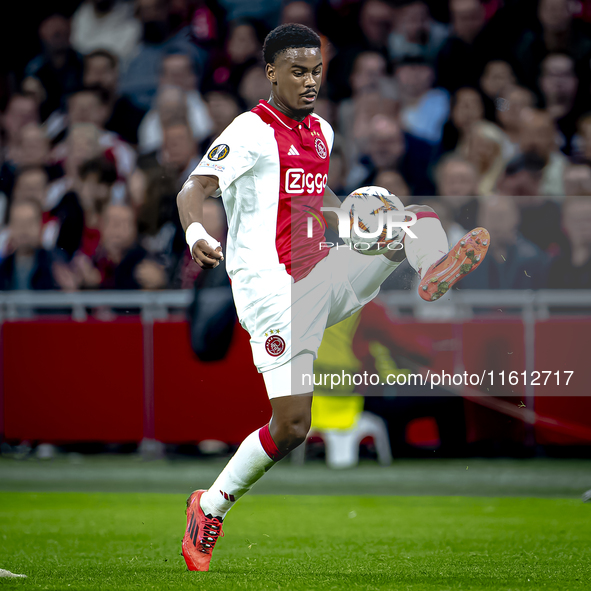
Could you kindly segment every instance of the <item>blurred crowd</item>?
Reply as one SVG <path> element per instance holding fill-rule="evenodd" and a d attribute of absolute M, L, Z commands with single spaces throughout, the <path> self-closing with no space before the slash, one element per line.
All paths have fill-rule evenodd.
<path fill-rule="evenodd" d="M 591 2 L 584 0 L 83 0 L 8 3 L 0 9 L 3 64 L 0 68 L 0 289 L 152 289 L 192 287 L 200 271 L 188 253 L 176 208 L 176 193 L 212 142 L 235 117 L 271 94 L 262 63 L 262 43 L 267 32 L 282 22 L 307 24 L 321 35 L 325 78 L 315 111 L 331 123 L 336 133 L 328 184 L 339 196 L 363 185 L 381 185 L 408 203 L 424 203 L 436 209 L 453 244 L 464 232 L 480 224 L 491 231 L 491 251 L 481 268 L 466 278 L 461 287 L 490 289 L 591 288 Z M 223 242 L 226 222 L 219 199 L 206 202 L 204 226 Z"/>

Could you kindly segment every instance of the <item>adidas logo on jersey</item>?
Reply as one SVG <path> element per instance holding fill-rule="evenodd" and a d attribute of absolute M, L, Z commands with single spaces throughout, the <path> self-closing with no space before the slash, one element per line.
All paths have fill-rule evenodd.
<path fill-rule="evenodd" d="M 290 155 L 298 155 L 299 157 L 299 153 L 297 150 L 294 146 L 295 145 L 291 145 L 289 149 L 287 154 Z"/>

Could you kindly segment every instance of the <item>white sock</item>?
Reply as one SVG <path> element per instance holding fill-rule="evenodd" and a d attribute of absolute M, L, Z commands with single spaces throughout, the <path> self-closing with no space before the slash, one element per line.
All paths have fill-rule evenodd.
<path fill-rule="evenodd" d="M 434 217 L 419 217 L 416 223 L 410 228 L 417 237 L 416 239 L 406 235 L 404 241 L 406 256 L 409 263 L 419 274 L 422 279 L 431 265 L 436 262 L 449 251 L 448 243 L 446 234 L 438 218 Z"/>
<path fill-rule="evenodd" d="M 250 434 L 243 442 L 208 491 L 201 496 L 201 507 L 205 514 L 223 518 L 239 498 L 249 491 L 256 482 L 272 467 L 281 456 L 273 443 L 267 426 Z M 268 451 L 266 451 L 261 440 L 265 441 Z M 275 459 L 270 458 L 269 452 L 274 455 Z"/>

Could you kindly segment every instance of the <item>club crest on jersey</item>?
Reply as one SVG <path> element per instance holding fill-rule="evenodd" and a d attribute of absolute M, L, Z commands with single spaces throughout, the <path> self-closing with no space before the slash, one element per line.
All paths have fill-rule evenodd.
<path fill-rule="evenodd" d="M 326 146 L 321 138 L 316 138 L 315 141 L 315 148 L 317 153 L 320 158 L 325 159 L 327 158 L 328 152 Z"/>
<path fill-rule="evenodd" d="M 211 149 L 207 156 L 209 160 L 214 161 L 218 161 L 223 159 L 227 157 L 230 151 L 230 147 L 225 144 L 219 144 Z"/>
<path fill-rule="evenodd" d="M 265 343 L 265 348 L 268 354 L 274 357 L 278 357 L 284 353 L 286 345 L 284 339 L 276 334 L 272 334 L 272 335 L 268 337 Z M 277 333 L 280 331 L 272 331 L 271 329 L 270 333 Z M 268 332 L 264 335 L 267 336 Z"/>

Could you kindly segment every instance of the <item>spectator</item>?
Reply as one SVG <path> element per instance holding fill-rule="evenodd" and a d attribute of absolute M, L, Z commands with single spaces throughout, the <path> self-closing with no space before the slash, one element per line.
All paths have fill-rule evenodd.
<path fill-rule="evenodd" d="M 89 123 L 93 124 L 99 129 L 103 129 L 107 118 L 107 105 L 105 93 L 99 89 L 83 88 L 68 96 L 67 101 L 67 112 L 68 124 L 72 125 L 84 123 Z"/>
<path fill-rule="evenodd" d="M 430 62 L 434 61 L 440 48 L 448 37 L 448 27 L 434 20 L 431 16 L 428 3 L 423 0 L 398 0 L 394 21 L 394 29 L 389 37 L 389 54 L 392 60 L 396 61 L 401 59 L 405 56 L 414 56 L 421 57 Z"/>
<path fill-rule="evenodd" d="M 539 79 L 539 86 L 543 96 L 546 110 L 557 126 L 562 136 L 562 142 L 560 147 L 565 154 L 570 155 L 572 138 L 575 134 L 577 121 L 581 113 L 576 104 L 579 81 L 575 73 L 575 65 L 573 59 L 566 54 L 554 53 L 547 56 L 541 63 L 541 75 Z"/>
<path fill-rule="evenodd" d="M 517 149 L 519 144 L 519 138 L 521 127 L 522 116 L 524 109 L 531 109 L 535 107 L 536 103 L 535 95 L 528 89 L 522 86 L 512 86 L 502 94 L 502 100 L 498 101 L 497 106 L 497 119 L 499 124 L 508 137 L 514 148 Z"/>
<path fill-rule="evenodd" d="M 405 57 L 396 69 L 396 78 L 401 104 L 400 119 L 405 130 L 416 137 L 434 144 L 439 144 L 441 140 L 443 127 L 449 115 L 449 97 L 446 91 L 432 87 L 435 77 L 435 73 L 431 65 L 421 57 Z"/>
<path fill-rule="evenodd" d="M 51 113 L 59 108 L 63 96 L 69 94 L 81 86 L 83 66 L 81 56 L 70 45 L 70 20 L 58 14 L 53 14 L 41 22 L 39 29 L 39 35 L 43 48 L 43 52 L 29 63 L 25 70 L 25 76 L 37 78 L 41 83 L 46 94 L 45 102 L 41 106 L 41 113 L 43 121 Z"/>
<path fill-rule="evenodd" d="M 365 0 L 362 4 L 359 17 L 359 24 L 365 41 L 369 47 L 382 52 L 387 49 L 389 35 L 392 31 L 394 16 L 391 6 L 387 3 L 381 0 Z"/>
<path fill-rule="evenodd" d="M 519 154 L 509 161 L 497 185 L 497 192 L 502 195 L 511 196 L 539 196 L 541 192 L 542 173 L 544 168 L 544 162 L 542 158 L 535 153 L 530 152 L 525 154 Z"/>
<path fill-rule="evenodd" d="M 462 289 L 538 289 L 546 287 L 548 264 L 546 255 L 535 245 L 521 236 L 518 231 L 519 221 L 519 210 L 511 197 L 493 196 L 482 200 L 479 210 L 479 225 L 487 228 L 491 235 L 490 247 L 486 257 L 475 271 L 462 280 Z"/>
<path fill-rule="evenodd" d="M 591 197 L 591 168 L 589 165 L 581 164 L 571 165 L 566 168 L 564 174 L 564 179 L 565 196 L 587 196 Z"/>
<path fill-rule="evenodd" d="M 40 80 L 33 76 L 24 77 L 20 86 L 20 92 L 34 99 L 37 106 L 37 111 L 40 118 L 41 112 L 41 107 L 44 103 L 47 97 L 47 94 Z"/>
<path fill-rule="evenodd" d="M 456 155 L 450 154 L 441 159 L 436 169 L 435 177 L 437 185 L 437 193 L 440 197 L 441 202 L 448 206 L 453 220 L 466 231 L 476 226 L 478 209 L 478 174 L 474 164 Z"/>
<path fill-rule="evenodd" d="M 45 166 L 53 178 L 62 174 L 60 167 L 49 167 L 49 143 L 41 127 L 35 123 L 29 123 L 20 128 L 14 141 L 9 145 L 5 159 L 0 168 L 0 200 L 6 200 L 12 193 L 16 174 L 20 168 L 32 166 Z M 4 219 L 5 209 L 0 215 L 0 225 Z"/>
<path fill-rule="evenodd" d="M 232 121 L 241 113 L 245 110 L 240 100 L 236 95 L 221 89 L 209 91 L 204 97 L 212 124 L 212 133 L 201 142 L 200 152 L 205 153 L 215 140 Z"/>
<path fill-rule="evenodd" d="M 464 86 L 476 86 L 484 65 L 492 58 L 491 47 L 498 46 L 498 39 L 490 39 L 485 28 L 485 10 L 480 0 L 450 0 L 449 4 L 451 25 L 451 34 L 440 50 L 437 58 L 436 71 L 438 75 L 437 85 L 452 93 Z"/>
<path fill-rule="evenodd" d="M 100 230 L 103 212 L 111 201 L 111 190 L 117 179 L 116 169 L 112 163 L 102 158 L 96 158 L 85 162 L 80 166 L 78 178 L 76 185 L 77 194 L 83 211 L 83 226 L 80 240 L 74 249 L 89 257 L 94 255 L 98 246 L 100 238 Z"/>
<path fill-rule="evenodd" d="M 31 95 L 15 93 L 11 97 L 3 113 L 0 121 L 3 134 L 4 158 L 12 158 L 12 151 L 17 143 L 21 131 L 27 124 L 39 122 L 39 115 L 37 103 Z"/>
<path fill-rule="evenodd" d="M 373 51 L 366 51 L 359 54 L 355 59 L 349 81 L 353 98 L 363 93 L 383 90 L 383 86 L 387 75 L 387 61 L 381 53 Z"/>
<path fill-rule="evenodd" d="M 430 144 L 403 132 L 402 128 L 396 119 L 383 115 L 377 115 L 371 121 L 366 155 L 362 156 L 358 163 L 350 173 L 348 180 L 348 191 L 360 186 L 372 185 L 377 174 L 385 170 L 396 170 L 402 175 L 414 195 L 433 195 L 433 186 L 428 176 L 425 172 L 429 170 L 433 151 Z"/>
<path fill-rule="evenodd" d="M 44 207 L 49 178 L 46 169 L 41 166 L 32 165 L 20 168 L 16 177 L 12 197 L 12 202 L 23 201 L 34 201 L 42 208 Z"/>
<path fill-rule="evenodd" d="M 46 248 L 54 249 L 60 258 L 59 272 L 56 276 L 62 288 L 75 289 L 75 280 L 69 276 L 68 265 L 78 250 L 88 256 L 93 256 L 99 241 L 101 216 L 102 212 L 111 199 L 112 189 L 117 177 L 115 165 L 101 157 L 82 162 L 72 182 L 72 186 L 55 206 L 44 213 L 43 243 Z M 48 209 L 47 204 L 43 202 L 44 209 Z"/>
<path fill-rule="evenodd" d="M 118 175 L 121 179 L 127 179 L 134 170 L 136 161 L 136 152 L 115 133 L 105 129 L 105 125 L 109 115 L 109 99 L 107 94 L 98 88 L 87 88 L 79 91 L 70 96 L 68 100 L 68 130 L 78 124 L 90 124 L 94 126 L 98 136 L 98 142 L 100 149 L 106 157 L 116 164 Z M 55 147 L 52 153 L 54 160 L 62 164 L 67 157 L 68 144 L 65 139 Z"/>
<path fill-rule="evenodd" d="M 563 254 L 552 261 L 549 273 L 548 287 L 558 289 L 591 289 L 591 199 L 587 197 L 567 197 L 562 205 L 563 225 L 568 239 L 569 245 Z"/>
<path fill-rule="evenodd" d="M 340 132 L 346 138 L 352 139 L 355 115 L 358 99 L 369 94 L 387 95 L 392 93 L 384 92 L 388 83 L 387 72 L 387 62 L 384 56 L 377 52 L 365 51 L 358 54 L 354 61 L 350 78 L 351 97 L 341 101 L 338 110 L 338 119 Z"/>
<path fill-rule="evenodd" d="M 410 190 L 403 176 L 399 172 L 392 170 L 383 170 L 377 174 L 374 181 L 376 186 L 383 187 L 398 197 L 405 206 L 410 205 L 412 201 Z"/>
<path fill-rule="evenodd" d="M 457 153 L 473 164 L 479 176 L 478 185 L 478 195 L 489 195 L 495 187 L 499 177 L 502 173 L 511 148 L 509 140 L 499 127 L 487 121 L 479 121 L 472 125 L 463 143 L 458 146 Z"/>
<path fill-rule="evenodd" d="M 118 92 L 119 62 L 115 55 L 107 51 L 98 49 L 85 56 L 84 61 L 83 83 L 86 88 L 100 88 L 106 97 L 107 110 L 106 121 L 104 125 L 105 129 L 116 133 L 125 141 L 134 145 L 138 144 L 137 132 L 145 112 L 133 105 L 127 97 L 120 96 Z"/>
<path fill-rule="evenodd" d="M 124 71 L 121 80 L 121 93 L 129 98 L 135 106 L 145 111 L 150 109 L 159 84 L 159 70 L 164 56 L 171 54 L 185 54 L 189 57 L 193 69 L 202 66 L 206 58 L 206 52 L 193 43 L 190 37 L 188 27 L 181 28 L 177 33 L 172 29 L 170 18 L 171 4 L 166 0 L 136 0 L 136 14 L 142 26 L 142 41 Z"/>
<path fill-rule="evenodd" d="M 336 55 L 329 63 L 327 79 L 329 87 L 329 95 L 332 101 L 339 101 L 350 96 L 351 90 L 347 83 L 350 77 L 353 63 L 358 54 L 368 50 L 380 53 L 386 60 L 388 56 L 388 38 L 392 30 L 394 15 L 393 9 L 390 3 L 383 0 L 366 0 L 360 4 L 358 23 L 359 30 L 348 36 L 345 42 Z"/>
<path fill-rule="evenodd" d="M 451 115 L 449 120 L 443 127 L 441 148 L 443 152 L 447 152 L 455 150 L 459 144 L 463 143 L 467 134 L 473 123 L 484 120 L 485 111 L 483 100 L 480 94 L 475 88 L 465 87 L 456 91 L 451 100 Z"/>
<path fill-rule="evenodd" d="M 247 109 L 251 109 L 257 105 L 260 100 L 268 99 L 270 92 L 269 80 L 266 77 L 264 69 L 259 65 L 254 65 L 246 71 L 241 81 L 239 88 L 239 95 L 246 105 Z"/>
<path fill-rule="evenodd" d="M 85 55 L 97 50 L 105 50 L 111 52 L 117 56 L 119 60 L 125 61 L 135 49 L 141 38 L 141 27 L 138 21 L 134 18 L 131 4 L 117 0 L 85 0 L 72 17 L 72 44 L 75 49 Z"/>
<path fill-rule="evenodd" d="M 576 63 L 581 62 L 591 53 L 591 39 L 587 25 L 581 21 L 574 19 L 573 4 L 568 0 L 539 0 L 537 11 L 537 21 L 532 26 L 524 28 L 515 46 L 513 53 L 520 64 L 524 76 L 526 85 L 531 88 L 536 88 L 538 66 L 548 53 L 565 53 L 573 58 Z"/>
<path fill-rule="evenodd" d="M 346 153 L 350 164 L 352 164 L 369 149 L 370 138 L 372 126 L 371 121 L 378 115 L 383 115 L 398 120 L 399 110 L 399 103 L 391 99 L 384 97 L 380 92 L 368 92 L 355 97 L 353 104 L 353 111 L 352 116 L 353 122 L 352 126 L 340 127 L 343 129 Z"/>
<path fill-rule="evenodd" d="M 60 147 L 60 161 L 63 165 L 65 175 L 50 184 L 47 194 L 46 207 L 52 209 L 57 206 L 66 194 L 73 189 L 78 176 L 79 169 L 83 162 L 102 156 L 104 152 L 100 144 L 100 132 L 95 125 L 88 123 L 73 124 L 67 137 Z"/>
<path fill-rule="evenodd" d="M 560 222 L 561 213 L 559 205 L 553 201 L 540 196 L 544 165 L 544 161 L 537 155 L 532 153 L 528 153 L 524 155 L 519 154 L 508 163 L 497 187 L 498 194 L 512 197 L 520 211 L 520 222 L 519 231 L 521 235 L 535 244 L 549 255 L 557 255 L 564 243 L 564 236 L 561 229 Z"/>
<path fill-rule="evenodd" d="M 509 88 L 513 86 L 516 82 L 515 74 L 510 64 L 505 61 L 499 60 L 491 60 L 485 66 L 480 81 L 480 87 L 486 96 L 492 101 L 496 103 L 499 98 L 505 96 Z"/>
<path fill-rule="evenodd" d="M 190 58 L 187 54 L 177 53 L 171 53 L 164 56 L 160 64 L 160 71 L 159 86 L 174 86 L 183 89 L 186 93 L 196 92 L 196 96 L 201 96 L 197 93 L 198 83 L 198 78 Z"/>
<path fill-rule="evenodd" d="M 198 164 L 200 160 L 190 128 L 184 124 L 175 124 L 164 128 L 164 139 L 161 154 L 161 161 L 164 166 L 176 180 L 177 189 L 180 190 L 185 181 Z"/>
<path fill-rule="evenodd" d="M 132 197 L 138 216 L 138 225 L 141 236 L 140 244 L 152 254 L 160 256 L 171 269 L 186 246 L 176 206 L 176 195 L 199 161 L 195 143 L 189 127 L 180 120 L 164 128 L 164 141 L 161 150 L 141 159 L 138 168 L 134 174 Z"/>
<path fill-rule="evenodd" d="M 210 134 L 212 129 L 212 123 L 208 113 L 207 107 L 200 94 L 196 89 L 197 83 L 197 77 L 192 68 L 192 63 L 187 55 L 179 54 L 173 54 L 163 58 L 161 66 L 161 74 L 156 103 L 156 107 L 149 111 L 142 122 L 139 129 L 139 148 L 142 153 L 147 153 L 160 148 L 162 141 L 162 127 L 170 123 L 171 118 L 186 118 L 191 127 L 195 141 L 200 142 Z"/>
<path fill-rule="evenodd" d="M 137 221 L 141 244 L 147 251 L 163 260 L 169 268 L 173 265 L 177 256 L 186 247 L 176 208 L 176 196 L 178 192 L 177 179 L 172 175 L 170 170 L 161 165 L 156 159 L 145 162 L 140 161 L 140 165 L 134 174 L 130 183 L 130 196 L 137 215 Z"/>
<path fill-rule="evenodd" d="M 35 201 L 43 208 L 45 203 L 45 199 L 48 183 L 48 176 L 45 168 L 36 166 L 18 168 L 9 200 L 7 195 L 0 193 L 0 261 L 6 251 L 7 243 L 9 236 L 8 228 L 3 227 L 8 213 L 9 205 L 12 202 L 28 200 Z"/>
<path fill-rule="evenodd" d="M 38 203 L 32 200 L 24 199 L 13 203 L 10 209 L 9 224 L 9 242 L 11 253 L 0 263 L 0 290 L 49 290 L 58 288 L 52 270 L 52 259 L 50 253 L 41 247 L 42 213 Z"/>
<path fill-rule="evenodd" d="M 318 29 L 316 21 L 315 8 L 314 3 L 303 0 L 289 0 L 283 3 L 281 18 L 280 20 L 281 24 L 290 23 L 302 24 L 312 29 L 318 33 Z"/>
<path fill-rule="evenodd" d="M 49 141 L 42 127 L 36 123 L 30 123 L 22 127 L 18 135 L 18 141 L 14 153 L 14 161 L 19 167 L 28 166 L 47 166 L 50 158 L 50 146 Z"/>
<path fill-rule="evenodd" d="M 206 78 L 206 86 L 214 86 L 225 85 L 233 92 L 237 92 L 244 74 L 254 65 L 260 64 L 262 52 L 262 33 L 253 20 L 240 19 L 230 23 L 224 52 L 218 58 L 214 58 L 210 71 Z"/>
<path fill-rule="evenodd" d="M 548 113 L 540 110 L 528 110 L 523 112 L 519 138 L 520 149 L 523 154 L 530 152 L 537 154 L 545 163 L 540 191 L 542 195 L 558 198 L 563 198 L 564 194 L 563 176 L 567 161 L 566 157 L 559 151 L 556 138 L 557 134 L 556 126 Z"/>
<path fill-rule="evenodd" d="M 101 229 L 100 243 L 92 259 L 82 254 L 77 254 L 74 263 L 76 268 L 78 285 L 83 288 L 99 289 L 158 289 L 166 286 L 166 275 L 163 267 L 147 257 L 147 252 L 137 242 L 137 235 L 135 215 L 131 207 L 120 205 L 109 205 L 104 213 Z"/>

